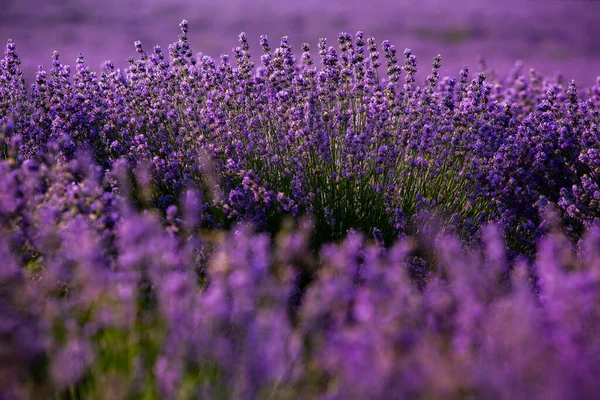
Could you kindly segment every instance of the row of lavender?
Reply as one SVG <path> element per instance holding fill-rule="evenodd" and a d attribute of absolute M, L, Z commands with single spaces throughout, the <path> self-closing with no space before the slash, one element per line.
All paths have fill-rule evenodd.
<path fill-rule="evenodd" d="M 255 70 L 245 34 L 234 51 L 235 65 L 224 55 L 219 63 L 191 52 L 184 20 L 179 40 L 169 48 L 169 58 L 157 46 L 149 56 L 137 42 L 138 58 L 123 72 L 108 63 L 100 76 L 90 71 L 80 56 L 73 74 L 55 52 L 51 71 L 40 69 L 30 90 L 25 86 L 14 44 L 10 41 L 0 67 L 0 252 L 3 262 L 0 272 L 0 389 L 15 398 L 56 394 L 67 398 L 308 397 L 344 398 L 351 397 L 588 397 L 600 389 L 595 379 L 600 373 L 600 344 L 595 334 L 600 320 L 600 230 L 594 225 L 600 217 L 600 141 L 599 128 L 600 84 L 578 95 L 575 83 L 565 86 L 560 79 L 544 80 L 533 71 L 526 79 L 517 67 L 509 78 L 488 80 L 483 72 L 471 80 L 465 67 L 458 80 L 439 77 L 439 57 L 423 88 L 415 83 L 416 58 L 406 49 L 401 67 L 394 46 L 384 41 L 379 52 L 374 39 L 340 34 L 338 51 L 320 40 L 318 67 L 307 44 L 298 63 L 286 38 L 273 50 L 263 36 L 261 66 Z"/>
<path fill-rule="evenodd" d="M 458 80 L 438 77 L 440 58 L 436 58 L 426 86 L 420 87 L 415 83 L 416 59 L 408 49 L 404 53 L 404 66 L 399 66 L 395 47 L 384 41 L 382 58 L 373 38 L 340 34 L 338 52 L 321 40 L 318 47 L 321 67 L 315 67 L 308 44 L 303 45 L 302 61 L 297 62 L 286 37 L 274 51 L 263 36 L 261 66 L 255 71 L 246 36 L 240 34 L 240 47 L 234 49 L 235 65 L 224 55 L 218 64 L 208 57 L 194 56 L 187 40 L 188 24 L 183 22 L 179 41 L 170 46 L 170 58 L 157 46 L 149 56 L 137 42 L 138 57 L 124 73 L 108 62 L 100 77 L 88 69 L 80 56 L 73 77 L 56 52 L 50 72 L 40 69 L 29 94 L 24 84 L 14 43 L 9 43 L 2 67 L 0 122 L 12 123 L 15 140 L 21 139 L 19 154 L 37 161 L 53 146 L 59 146 L 61 156 L 70 161 L 77 151 L 88 150 L 97 165 L 109 170 L 115 160 L 126 159 L 131 168 L 146 168 L 155 186 L 151 205 L 167 210 L 188 187 L 203 188 L 206 227 L 226 227 L 230 221 L 251 220 L 259 229 L 277 231 L 282 214 L 313 215 L 323 240 L 340 238 L 351 228 L 380 235 L 388 244 L 403 233 L 417 232 L 425 210 L 434 210 L 449 226 L 469 237 L 484 220 L 504 223 L 513 248 L 520 243 L 533 243 L 544 231 L 539 216 L 549 203 L 557 207 L 566 228 L 575 239 L 599 216 L 600 141 L 598 132 L 600 84 L 579 95 L 574 82 L 566 86 L 559 80 L 544 80 L 533 71 L 527 79 L 518 68 L 506 79 L 488 81 L 483 72 L 471 80 L 466 66 Z M 387 66 L 387 76 L 380 80 L 381 64 Z"/>
<path fill-rule="evenodd" d="M 268 236 L 252 234 L 243 226 L 217 238 L 191 236 L 183 246 L 154 216 L 125 213 L 116 231 L 113 243 L 118 255 L 107 254 L 87 215 L 41 228 L 35 238 L 39 257 L 24 264 L 13 248 L 15 237 L 3 233 L 0 248 L 3 262 L 0 277 L 1 342 L 0 387 L 4 398 L 125 398 L 538 398 L 543 399 L 596 398 L 600 367 L 600 229 L 591 230 L 578 253 L 572 251 L 567 240 L 557 234 L 543 240 L 535 264 L 507 266 L 501 234 L 495 227 L 486 229 L 481 250 L 465 250 L 454 239 L 437 237 L 428 257 L 415 257 L 416 242 L 404 239 L 387 251 L 352 234 L 340 245 L 325 245 L 318 259 L 306 251 L 308 236 L 304 230 L 279 234 L 274 249 Z M 297 276 L 308 268 L 316 278 L 298 302 Z M 423 287 L 415 284 L 413 271 L 436 264 Z M 534 273 L 539 279 L 535 286 L 529 278 Z"/>

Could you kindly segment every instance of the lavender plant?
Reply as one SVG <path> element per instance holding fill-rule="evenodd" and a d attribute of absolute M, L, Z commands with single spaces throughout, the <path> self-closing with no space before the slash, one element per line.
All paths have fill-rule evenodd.
<path fill-rule="evenodd" d="M 415 86 L 416 59 L 407 48 L 404 53 L 405 65 L 400 67 L 395 47 L 385 40 L 382 58 L 373 38 L 339 34 L 337 51 L 323 39 L 319 44 L 320 67 L 315 67 L 309 44 L 303 44 L 302 62 L 297 62 L 286 37 L 273 52 L 266 37 L 261 37 L 261 66 L 255 71 L 246 34 L 240 34 L 240 46 L 234 49 L 235 66 L 227 55 L 217 64 L 208 56 L 193 57 L 187 37 L 189 25 L 183 20 L 179 40 L 170 46 L 168 60 L 158 45 L 149 56 L 139 42 L 134 43 L 139 59 L 129 59 L 129 67 L 123 72 L 108 61 L 100 77 L 88 69 L 80 55 L 74 77 L 55 52 L 50 77 L 41 67 L 29 96 L 25 88 L 14 43 L 8 44 L 2 70 L 8 99 L 2 109 L 3 121 L 18 114 L 15 133 L 23 138 L 22 155 L 39 159 L 50 143 L 62 143 L 61 155 L 73 159 L 75 149 L 88 149 L 98 165 L 109 169 L 116 160 L 126 158 L 130 167 L 145 166 L 155 187 L 151 203 L 166 211 L 189 185 L 203 187 L 212 226 L 229 226 L 233 221 L 250 220 L 258 227 L 275 233 L 285 212 L 292 215 L 312 214 L 316 221 L 316 242 L 342 238 L 350 228 L 372 233 L 375 228 L 388 244 L 405 232 L 417 232 L 420 218 L 413 218 L 427 209 L 443 215 L 447 225 L 467 236 L 484 220 L 497 220 L 508 226 L 512 244 L 522 242 L 534 243 L 539 234 L 539 208 L 551 201 L 562 209 L 567 227 L 579 238 L 587 221 L 598 219 L 596 154 L 598 146 L 596 103 L 593 96 L 579 103 L 574 83 L 567 88 L 532 74 L 530 85 L 518 70 L 507 81 L 487 82 L 483 73 L 469 83 L 468 69 L 463 69 L 458 87 L 454 78 L 439 79 L 440 57 L 436 57 L 425 87 Z M 379 80 L 380 65 L 385 61 L 386 79 Z M 400 85 L 401 72 L 405 72 L 404 85 Z M 534 163 L 531 173 L 523 167 Z"/>
<path fill-rule="evenodd" d="M 465 248 L 455 239 L 441 235 L 430 239 L 431 269 L 423 286 L 411 280 L 415 242 L 407 237 L 388 249 L 365 241 L 359 234 L 352 234 L 341 244 L 326 245 L 317 259 L 307 252 L 310 228 L 280 233 L 274 247 L 268 236 L 254 234 L 244 225 L 215 237 L 194 234 L 184 244 L 151 213 L 137 213 L 124 204 L 112 244 L 114 252 L 108 252 L 93 218 L 80 217 L 36 229 L 39 246 L 36 264 L 22 258 L 22 250 L 13 248 L 18 232 L 2 231 L 2 366 L 6 366 L 0 388 L 13 398 L 60 395 L 66 398 L 186 398 L 209 397 L 257 398 L 320 397 L 474 397 L 592 398 L 597 391 L 598 345 L 595 333 L 598 322 L 598 227 L 594 228 L 576 250 L 565 237 L 556 232 L 540 243 L 538 258 L 533 264 L 508 263 L 501 231 L 493 225 L 484 230 L 481 248 Z M 317 273 L 300 304 L 293 304 L 296 276 L 308 265 Z M 203 248 L 210 254 L 200 262 L 194 254 L 194 248 Z M 34 223 L 42 224 L 48 212 L 40 211 Z M 205 272 L 203 281 L 197 278 L 198 263 Z M 538 277 L 537 287 L 533 287 L 532 276 Z"/>
<path fill-rule="evenodd" d="M 416 82 L 416 57 L 405 49 L 401 66 L 395 47 L 385 40 L 379 48 L 373 38 L 340 33 L 336 49 L 320 39 L 316 58 L 305 43 L 299 61 L 285 36 L 274 50 L 266 37 L 259 38 L 262 55 L 257 69 L 245 33 L 232 53 L 218 61 L 192 52 L 185 20 L 178 40 L 165 53 L 157 45 L 149 55 L 139 41 L 125 71 L 108 61 L 100 75 L 90 70 L 79 56 L 73 73 L 55 51 L 49 72 L 40 67 L 31 88 L 27 90 L 14 43 L 9 42 L 0 65 L 0 398 L 392 398 L 592 398 L 599 389 L 600 349 L 595 333 L 600 322 L 599 131 L 600 83 L 587 90 L 516 69 L 506 78 L 471 77 L 465 66 L 458 79 L 439 76 L 441 57 L 435 57 L 431 73 L 421 87 Z"/>

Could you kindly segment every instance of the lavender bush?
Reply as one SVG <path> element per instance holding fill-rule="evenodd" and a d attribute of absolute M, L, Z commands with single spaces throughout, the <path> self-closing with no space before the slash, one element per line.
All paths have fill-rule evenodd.
<path fill-rule="evenodd" d="M 262 36 L 260 66 L 256 68 L 246 35 L 240 34 L 240 45 L 218 62 L 191 51 L 186 20 L 182 22 L 179 40 L 170 46 L 168 57 L 158 46 L 148 55 L 136 41 L 137 56 L 123 72 L 108 61 L 100 76 L 89 69 L 80 55 L 73 73 L 55 51 L 51 70 L 40 68 L 30 89 L 26 86 L 14 43 L 9 41 L 0 67 L 0 251 L 0 394 L 7 398 L 54 397 L 71 398 L 593 398 L 600 369 L 600 282 L 600 145 L 599 126 L 600 84 L 583 91 L 573 83 L 544 79 L 533 71 L 525 78 L 518 64 L 507 78 L 486 77 L 486 70 L 471 78 L 465 66 L 458 79 L 439 76 L 441 57 L 435 57 L 431 73 L 423 85 L 416 84 L 416 57 L 407 49 L 400 64 L 395 46 L 362 35 L 339 34 L 337 50 L 320 40 L 316 59 L 307 43 L 298 62 L 286 37 L 275 50 Z"/>

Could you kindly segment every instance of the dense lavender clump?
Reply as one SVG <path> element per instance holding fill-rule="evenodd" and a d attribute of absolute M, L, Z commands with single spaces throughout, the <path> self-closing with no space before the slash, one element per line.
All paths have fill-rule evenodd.
<path fill-rule="evenodd" d="M 129 67 L 123 72 L 108 61 L 100 77 L 87 68 L 81 55 L 73 72 L 54 54 L 52 67 L 48 73 L 41 66 L 29 93 L 25 87 L 14 43 L 9 43 L 2 64 L 2 98 L 0 124 L 11 124 L 11 135 L 4 140 L 20 139 L 19 155 L 38 161 L 55 145 L 65 160 L 73 159 L 76 151 L 87 151 L 98 165 L 109 170 L 117 160 L 125 159 L 130 168 L 144 167 L 155 188 L 150 203 L 166 211 L 190 187 L 202 187 L 207 227 L 225 227 L 236 221 L 251 221 L 259 230 L 277 231 L 283 214 L 314 216 L 318 242 L 342 238 L 350 228 L 372 234 L 375 227 L 388 245 L 401 234 L 417 232 L 422 219 L 435 214 L 463 237 L 468 236 L 484 221 L 500 221 L 507 229 L 511 246 L 522 252 L 533 248 L 518 248 L 517 243 L 533 243 L 545 231 L 539 215 L 550 203 L 557 207 L 567 229 L 578 239 L 586 225 L 598 219 L 600 204 L 598 110 L 600 85 L 580 96 L 574 83 L 565 86 L 560 80 L 544 80 L 532 71 L 528 79 L 517 68 L 508 79 L 489 81 L 482 72 L 471 80 L 466 66 L 458 80 L 439 77 L 440 56 L 435 59 L 425 87 L 415 85 L 416 57 L 406 48 L 402 67 L 395 47 L 385 40 L 380 53 L 374 39 L 343 33 L 338 36 L 338 48 L 329 47 L 325 38 L 318 43 L 319 68 L 308 44 L 303 44 L 301 61 L 297 61 L 286 36 L 274 50 L 265 36 L 261 38 L 261 64 L 256 70 L 245 33 L 240 35 L 233 61 L 225 54 L 218 63 L 206 56 L 194 56 L 187 38 L 188 22 L 183 21 L 179 41 L 169 46 L 168 57 L 157 45 L 149 55 L 138 41 L 134 44 L 139 58 L 129 60 Z M 385 79 L 380 79 L 381 68 L 388 70 Z"/>
<path fill-rule="evenodd" d="M 218 236 L 188 235 L 185 242 L 177 240 L 174 225 L 165 230 L 156 215 L 135 213 L 124 205 L 109 245 L 94 212 L 75 211 L 83 204 L 64 206 L 62 214 L 49 202 L 30 214 L 36 251 L 34 258 L 24 258 L 20 234 L 3 229 L 0 244 L 3 263 L 0 277 L 2 366 L 0 388 L 9 398 L 46 397 L 61 393 L 68 398 L 106 397 L 111 398 L 385 398 L 391 396 L 405 398 L 592 398 L 599 389 L 597 377 L 600 372 L 600 342 L 596 333 L 600 327 L 600 228 L 591 229 L 578 251 L 570 248 L 568 240 L 556 233 L 542 240 L 536 262 L 507 264 L 502 234 L 495 226 L 485 228 L 480 249 L 466 249 L 451 237 L 439 236 L 432 240 L 426 259 L 415 260 L 416 242 L 405 238 L 389 249 L 365 242 L 359 234 L 350 234 L 341 245 L 325 245 L 318 258 L 307 251 L 310 227 L 278 234 L 274 248 L 268 236 L 256 235 L 243 225 Z M 296 280 L 302 270 L 314 270 L 315 278 L 298 303 Z M 411 279 L 416 267 L 429 268 L 424 284 Z M 86 177 L 81 188 L 94 188 L 93 178 Z M 531 276 L 538 277 L 535 291 Z"/>
<path fill-rule="evenodd" d="M 408 48 L 401 56 L 387 40 L 379 48 L 373 38 L 341 33 L 336 49 L 319 40 L 317 62 L 307 43 L 298 62 L 286 36 L 274 50 L 265 36 L 260 38 L 261 64 L 257 69 L 244 33 L 230 58 L 224 55 L 219 62 L 191 52 L 187 20 L 167 56 L 158 45 L 150 54 L 136 41 L 137 56 L 124 72 L 108 62 L 100 76 L 89 69 L 80 55 L 73 73 L 55 51 L 49 72 L 40 67 L 31 90 L 26 87 L 14 43 L 8 42 L 0 71 L 0 398 L 440 398 L 592 398 L 599 390 L 600 365 L 600 187 L 600 84 L 579 94 L 575 84 L 523 75 L 518 66 L 509 78 L 488 80 L 482 72 L 471 80 L 466 66 L 458 79 L 439 76 L 441 57 L 435 57 L 431 74 L 422 87 L 416 83 L 416 58 Z"/>

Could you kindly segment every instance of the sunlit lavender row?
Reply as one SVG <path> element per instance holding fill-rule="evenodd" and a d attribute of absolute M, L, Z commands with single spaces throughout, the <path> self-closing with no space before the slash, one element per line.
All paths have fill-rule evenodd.
<path fill-rule="evenodd" d="M 186 21 L 181 22 L 179 39 L 165 52 L 158 46 L 148 53 L 139 41 L 124 72 L 108 61 L 102 73 L 91 72 L 80 55 L 73 70 L 54 52 L 51 69 L 40 68 L 32 85 L 26 85 L 15 44 L 9 40 L 0 70 L 0 399 L 49 398 L 84 399 L 291 398 L 592 398 L 600 389 L 600 241 L 600 81 L 590 89 L 523 71 L 520 64 L 504 75 L 492 73 L 483 63 L 475 75 L 466 67 L 454 78 L 439 76 L 441 57 L 435 58 L 427 81 L 416 82 L 416 56 L 364 35 L 341 33 L 333 47 L 323 38 L 313 51 L 308 43 L 297 52 L 284 36 L 276 47 L 262 36 L 252 56 L 248 37 L 241 33 L 239 47 L 217 61 L 192 51 Z"/>

